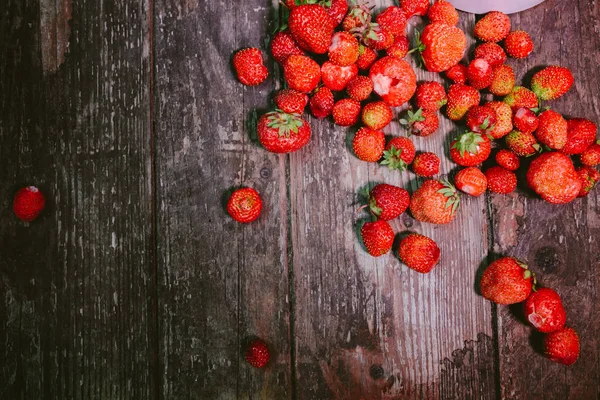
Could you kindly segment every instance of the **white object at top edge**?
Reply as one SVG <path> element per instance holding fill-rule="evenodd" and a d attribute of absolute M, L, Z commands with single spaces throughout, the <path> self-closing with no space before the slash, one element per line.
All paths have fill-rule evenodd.
<path fill-rule="evenodd" d="M 478 14 L 484 14 L 491 11 L 500 11 L 507 14 L 519 12 L 533 7 L 543 2 L 545 0 L 449 0 L 457 9 L 468 12 Z"/>

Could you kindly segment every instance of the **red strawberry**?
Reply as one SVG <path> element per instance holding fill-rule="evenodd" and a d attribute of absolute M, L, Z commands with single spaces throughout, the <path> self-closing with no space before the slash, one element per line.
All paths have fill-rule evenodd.
<path fill-rule="evenodd" d="M 500 166 L 494 166 L 485 171 L 485 175 L 487 180 L 488 186 L 488 190 L 494 193 L 503 194 L 507 194 L 512 192 L 516 189 L 517 185 L 517 178 L 515 173 Z"/>
<path fill-rule="evenodd" d="M 453 220 L 460 205 L 460 197 L 453 185 L 446 181 L 430 180 L 426 180 L 412 195 L 409 208 L 414 218 L 420 221 L 438 224 L 447 224 Z"/>
<path fill-rule="evenodd" d="M 380 27 L 389 32 L 395 36 L 403 36 L 405 32 L 407 21 L 404 11 L 399 7 L 393 6 L 388 7 L 376 17 L 376 21 Z"/>
<path fill-rule="evenodd" d="M 510 31 L 511 25 L 509 17 L 504 13 L 496 11 L 492 11 L 486 15 L 476 23 L 474 30 L 474 35 L 479 39 L 485 42 L 499 42 L 506 38 Z"/>
<path fill-rule="evenodd" d="M 324 6 L 328 14 L 332 19 L 336 27 L 342 22 L 344 18 L 348 11 L 348 4 L 347 0 L 324 0 L 319 3 Z"/>
<path fill-rule="evenodd" d="M 534 108 L 538 107 L 538 101 L 537 96 L 533 92 L 526 88 L 521 86 L 515 86 L 510 94 L 505 97 L 503 101 L 513 108 L 515 110 L 521 107 L 530 108 Z"/>
<path fill-rule="evenodd" d="M 430 5 L 430 0 L 400 0 L 399 3 L 407 18 L 409 18 L 415 15 L 420 16 L 424 16 L 426 15 Z"/>
<path fill-rule="evenodd" d="M 20 189 L 15 195 L 13 203 L 13 210 L 17 218 L 26 222 L 33 222 L 41 213 L 45 206 L 45 197 L 37 187 L 33 186 L 29 186 Z"/>
<path fill-rule="evenodd" d="M 447 97 L 445 89 L 440 83 L 433 81 L 420 83 L 417 87 L 415 95 L 415 103 L 417 107 L 427 111 L 436 111 L 438 110 L 447 103 Z"/>
<path fill-rule="evenodd" d="M 465 132 L 452 142 L 450 152 L 450 156 L 455 163 L 462 166 L 474 166 L 480 164 L 489 157 L 491 150 L 491 141 L 487 136 L 472 132 Z"/>
<path fill-rule="evenodd" d="M 577 361 L 580 351 L 580 345 L 579 338 L 575 330 L 571 328 L 566 327 L 558 331 L 546 334 L 544 338 L 544 353 L 551 361 L 566 365 L 572 365 Z"/>
<path fill-rule="evenodd" d="M 382 165 L 387 165 L 389 169 L 393 170 L 396 169 L 403 171 L 412 163 L 415 157 L 415 146 L 409 138 L 403 137 L 393 137 L 388 143 L 383 154 L 384 159 L 381 162 Z"/>
<path fill-rule="evenodd" d="M 566 313 L 563 307 L 560 296 L 553 290 L 548 288 L 540 288 L 531 293 L 524 304 L 524 309 L 526 318 L 538 331 L 546 333 L 560 330 L 566 324 Z"/>
<path fill-rule="evenodd" d="M 538 118 L 539 123 L 535 135 L 539 141 L 552 149 L 559 150 L 566 144 L 567 138 L 567 121 L 562 116 L 562 115 L 552 110 L 547 110 L 540 114 Z"/>
<path fill-rule="evenodd" d="M 362 121 L 364 125 L 371 129 L 376 130 L 380 130 L 387 126 L 391 121 L 393 116 L 391 108 L 385 102 L 381 101 L 375 101 L 377 102 L 372 102 L 365 105 L 362 111 Z"/>
<path fill-rule="evenodd" d="M 385 136 L 383 132 L 369 129 L 370 128 L 362 127 L 355 135 L 353 141 L 353 148 L 354 152 L 359 159 L 369 162 L 378 162 L 383 155 L 385 143 Z"/>
<path fill-rule="evenodd" d="M 262 207 L 262 201 L 258 192 L 252 188 L 242 188 L 234 191 L 229 198 L 227 205 L 227 211 L 234 220 L 243 223 L 248 223 L 257 219 L 260 214 Z"/>
<path fill-rule="evenodd" d="M 353 79 L 358 76 L 358 67 L 354 64 L 347 66 L 340 66 L 326 60 L 321 67 L 321 78 L 325 86 L 334 91 L 340 91 L 344 90 L 349 82 Z"/>
<path fill-rule="evenodd" d="M 515 58 L 524 58 L 528 56 L 533 50 L 534 46 L 533 42 L 531 38 L 527 32 L 521 30 L 517 30 L 509 33 L 504 41 L 504 48 L 509 56 Z"/>
<path fill-rule="evenodd" d="M 351 98 L 358 101 L 362 101 L 367 99 L 371 94 L 373 90 L 373 84 L 372 80 L 368 77 L 359 75 L 349 82 L 346 87 L 346 91 Z"/>
<path fill-rule="evenodd" d="M 471 107 L 479 105 L 480 99 L 480 95 L 477 90 L 469 86 L 461 84 L 452 84 L 448 91 L 448 101 L 446 111 L 448 118 L 454 121 L 457 121 L 462 119 Z"/>
<path fill-rule="evenodd" d="M 412 164 L 412 168 L 414 173 L 420 176 L 427 177 L 431 177 L 439 173 L 440 161 L 439 157 L 434 153 L 430 152 L 426 152 L 417 154 Z"/>
<path fill-rule="evenodd" d="M 520 161 L 518 156 L 510 150 L 502 149 L 496 154 L 495 159 L 496 163 L 500 166 L 508 170 L 512 171 L 516 171 L 520 165 Z"/>
<path fill-rule="evenodd" d="M 298 114 L 302 114 L 309 101 L 309 98 L 307 94 L 291 89 L 283 89 L 278 92 L 275 97 L 274 100 L 278 108 L 285 112 L 290 114 L 294 113 Z"/>
<path fill-rule="evenodd" d="M 411 233 L 401 240 L 398 249 L 398 255 L 401 261 L 410 268 L 421 273 L 429 273 L 438 262 L 440 257 L 440 250 L 435 241 L 426 236 L 415 233 Z"/>
<path fill-rule="evenodd" d="M 258 339 L 253 339 L 249 344 L 245 352 L 245 360 L 252 366 L 258 368 L 264 368 L 268 363 L 270 359 L 269 351 L 267 346 L 262 340 Z"/>
<path fill-rule="evenodd" d="M 332 113 L 334 121 L 337 125 L 344 126 L 351 126 L 357 123 L 361 111 L 361 107 L 360 102 L 355 100 L 346 98 L 338 101 L 334 105 Z"/>
<path fill-rule="evenodd" d="M 505 63 L 507 57 L 505 52 L 501 46 L 495 43 L 491 42 L 487 42 L 479 45 L 475 48 L 474 55 L 475 59 L 479 58 L 484 59 L 488 62 L 491 67 L 496 67 L 501 65 Z"/>
<path fill-rule="evenodd" d="M 542 100 L 553 100 L 558 98 L 565 94 L 570 89 L 574 82 L 573 76 L 570 70 L 566 67 L 554 66 L 549 66 L 534 74 L 531 83 L 531 90 Z"/>
<path fill-rule="evenodd" d="M 363 44 L 368 47 L 374 50 L 384 50 L 392 46 L 394 42 L 394 37 L 388 30 L 381 27 L 377 23 L 372 23 L 368 25 L 368 26 L 360 36 Z"/>
<path fill-rule="evenodd" d="M 291 34 L 288 30 L 280 31 L 281 32 L 276 33 L 271 42 L 270 47 L 271 53 L 276 61 L 282 66 L 287 58 L 291 55 L 305 55 L 304 51 L 298 47 Z"/>
<path fill-rule="evenodd" d="M 310 109 L 313 115 L 318 119 L 326 118 L 328 116 L 332 114 L 334 103 L 334 98 L 333 94 L 331 90 L 325 87 L 320 87 L 322 88 L 317 89 L 311 98 L 309 103 Z"/>
<path fill-rule="evenodd" d="M 468 167 L 463 169 L 458 172 L 455 178 L 455 186 L 463 192 L 473 196 L 477 197 L 481 195 L 486 192 L 487 186 L 487 179 L 485 175 L 478 168 L 474 167 Z"/>
<path fill-rule="evenodd" d="M 511 257 L 502 257 L 489 265 L 482 275 L 480 282 L 480 289 L 483 297 L 496 303 L 506 305 L 519 303 L 525 300 L 531 294 L 533 275 L 526 265 Z"/>
<path fill-rule="evenodd" d="M 271 152 L 278 153 L 286 153 L 293 152 L 298 150 L 308 143 L 311 135 L 311 129 L 309 124 L 297 114 L 289 114 L 282 111 L 273 111 L 264 115 L 259 119 L 257 128 L 259 140 L 265 149 Z"/>
<path fill-rule="evenodd" d="M 465 84 L 467 79 L 467 73 L 468 67 L 463 64 L 456 64 L 448 69 L 445 73 L 447 78 L 451 80 L 455 83 Z"/>
<path fill-rule="evenodd" d="M 290 88 L 298 91 L 308 93 L 314 90 L 317 86 L 321 78 L 321 70 L 319 65 L 313 60 L 310 57 L 301 55 L 290 55 L 283 64 L 284 70 L 284 76 L 287 83 Z"/>
<path fill-rule="evenodd" d="M 343 31 L 350 31 L 358 28 L 359 29 L 365 27 L 370 23 L 372 19 L 371 10 L 372 9 L 365 4 L 355 2 L 348 12 L 342 21 Z"/>
<path fill-rule="evenodd" d="M 567 141 L 565 145 L 560 151 L 570 155 L 575 154 L 580 154 L 593 144 L 597 134 L 597 127 L 593 122 L 586 119 L 578 118 L 567 120 Z"/>
<path fill-rule="evenodd" d="M 488 107 L 480 106 L 475 106 L 470 108 L 467 114 L 466 120 L 466 124 L 468 128 L 471 132 L 486 133 L 492 131 L 497 122 L 497 117 L 496 112 L 492 109 Z"/>
<path fill-rule="evenodd" d="M 377 59 L 378 56 L 376 51 L 363 45 L 359 45 L 359 57 L 356 64 L 360 70 L 368 70 L 373 64 Z"/>
<path fill-rule="evenodd" d="M 401 124 L 407 127 L 409 136 L 413 134 L 418 136 L 425 137 L 434 133 L 439 128 L 439 119 L 437 113 L 434 111 L 426 111 L 419 109 L 413 113 L 411 109 L 407 111 L 407 115 L 408 119 L 399 119 Z"/>
<path fill-rule="evenodd" d="M 353 64 L 358 60 L 359 52 L 359 44 L 357 39 L 351 34 L 345 31 L 341 31 L 334 34 L 332 38 L 331 44 L 328 50 L 328 57 L 332 63 L 342 66 L 348 66 Z"/>
<path fill-rule="evenodd" d="M 391 46 L 386 49 L 386 54 L 389 56 L 393 56 L 399 58 L 404 58 L 408 53 L 410 49 L 409 41 L 407 37 L 402 35 L 394 36 L 394 42 Z"/>
<path fill-rule="evenodd" d="M 588 166 L 592 167 L 600 164 L 600 140 L 590 146 L 583 152 L 581 153 L 580 158 L 582 164 Z"/>
<path fill-rule="evenodd" d="M 455 26 L 451 26 L 441 23 L 435 22 L 426 26 L 420 37 L 417 37 L 417 46 L 418 50 L 421 54 L 424 64 L 427 70 L 433 72 L 442 72 L 457 64 L 462 58 L 466 49 L 466 38 L 464 32 Z"/>
<path fill-rule="evenodd" d="M 518 156 L 524 156 L 528 157 L 540 152 L 542 151 L 541 147 L 534 136 L 530 133 L 526 133 L 514 130 L 505 137 L 506 144 L 508 148 Z"/>
<path fill-rule="evenodd" d="M 378 184 L 370 191 L 369 200 L 369 204 L 370 212 L 379 219 L 386 221 L 388 221 L 396 218 L 406 211 L 410 202 L 410 194 L 404 189 L 396 186 L 385 184 Z"/>
<path fill-rule="evenodd" d="M 567 156 L 559 152 L 549 152 L 542 154 L 532 161 L 527 172 L 526 178 L 530 187 L 546 201 L 555 204 L 559 204 L 568 203 L 574 200 L 580 192 L 582 184 L 571 159 Z"/>
<path fill-rule="evenodd" d="M 492 68 L 491 85 L 487 88 L 491 93 L 497 96 L 505 96 L 511 93 L 515 85 L 515 77 L 514 72 L 511 66 L 504 64 Z"/>
<path fill-rule="evenodd" d="M 414 71 L 410 65 L 405 61 L 396 57 L 386 56 L 375 62 L 370 68 L 369 75 L 374 84 L 374 90 L 386 103 L 392 107 L 397 107 L 402 105 L 411 99 L 416 89 L 416 76 Z"/>
<path fill-rule="evenodd" d="M 593 190 L 597 183 L 600 179 L 600 172 L 591 167 L 587 166 L 583 166 L 576 170 L 579 176 L 582 186 L 578 197 L 584 197 L 588 195 L 591 190 Z"/>
<path fill-rule="evenodd" d="M 450 3 L 444 0 L 438 0 L 433 4 L 431 5 L 427 14 L 428 19 L 433 23 L 434 22 L 445 23 L 443 24 L 454 26 L 458 24 L 459 20 L 459 16 L 457 11 L 454 6 Z"/>
<path fill-rule="evenodd" d="M 375 222 L 367 222 L 362 226 L 361 231 L 362 240 L 369 254 L 375 257 L 378 257 L 387 253 L 391 250 L 395 236 L 393 230 L 387 222 L 383 220 L 378 220 Z"/>
<path fill-rule="evenodd" d="M 469 65 L 467 71 L 467 78 L 469 85 L 476 89 L 480 90 L 488 87 L 492 82 L 492 68 L 486 60 L 482 59 L 474 59 Z"/>
<path fill-rule="evenodd" d="M 501 138 L 511 132 L 513 128 L 512 121 L 512 111 L 509 105 L 503 102 L 497 101 L 493 101 L 485 104 L 484 103 L 484 107 L 494 110 L 496 114 L 496 123 L 492 129 L 488 133 L 492 138 L 497 139 Z"/>
<path fill-rule="evenodd" d="M 263 65 L 262 55 L 259 49 L 255 48 L 248 48 L 238 51 L 234 56 L 233 62 L 239 81 L 245 85 L 252 86 L 260 85 L 268 76 L 268 69 Z"/>
<path fill-rule="evenodd" d="M 300 48 L 318 54 L 323 54 L 327 52 L 330 46 L 335 27 L 335 23 L 324 8 L 316 4 L 306 4 L 291 8 L 288 20 L 290 32 Z"/>
<path fill-rule="evenodd" d="M 538 128 L 539 122 L 538 118 L 534 112 L 530 109 L 521 107 L 515 111 L 513 118 L 513 124 L 517 130 L 527 133 L 531 133 L 535 132 Z"/>

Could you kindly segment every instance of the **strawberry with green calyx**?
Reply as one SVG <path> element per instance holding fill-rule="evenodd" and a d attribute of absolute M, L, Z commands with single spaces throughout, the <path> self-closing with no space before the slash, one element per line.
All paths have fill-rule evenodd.
<path fill-rule="evenodd" d="M 451 143 L 450 156 L 455 163 L 462 166 L 474 166 L 482 163 L 488 158 L 491 152 L 491 141 L 487 136 L 479 133 L 471 132 L 466 131 Z"/>
<path fill-rule="evenodd" d="M 394 42 L 394 35 L 387 30 L 383 28 L 376 23 L 371 23 L 365 28 L 358 28 L 350 32 L 359 37 L 362 43 L 366 46 L 376 51 L 381 50 L 385 50 L 392 46 Z"/>
<path fill-rule="evenodd" d="M 581 118 L 575 118 L 567 121 L 567 141 L 561 151 L 562 152 L 569 155 L 582 153 L 593 144 L 596 139 L 597 131 L 597 126 L 592 121 Z"/>
<path fill-rule="evenodd" d="M 316 89 L 309 102 L 309 107 L 313 116 L 318 119 L 322 119 L 328 117 L 332 113 L 334 105 L 334 97 L 332 92 L 329 88 L 321 87 Z"/>
<path fill-rule="evenodd" d="M 316 4 L 305 4 L 291 8 L 288 20 L 289 30 L 300 48 L 317 54 L 323 54 L 327 52 L 330 46 L 335 27 L 335 23 L 324 8 Z"/>
<path fill-rule="evenodd" d="M 368 252 L 371 256 L 378 257 L 387 253 L 391 250 L 395 236 L 393 230 L 387 222 L 383 220 L 378 220 L 374 222 L 365 222 L 361 229 L 361 235 L 363 243 Z"/>
<path fill-rule="evenodd" d="M 518 156 L 514 152 L 504 149 L 498 151 L 495 157 L 495 160 L 498 165 L 510 171 L 516 171 L 520 165 L 520 161 Z"/>
<path fill-rule="evenodd" d="M 255 86 L 265 81 L 268 75 L 268 71 L 263 63 L 261 50 L 255 48 L 247 48 L 239 51 L 234 55 L 233 62 L 237 75 L 239 81 L 243 84 L 249 86 Z"/>
<path fill-rule="evenodd" d="M 321 79 L 321 66 L 309 57 L 302 55 L 290 55 L 283 64 L 284 72 L 284 77 L 289 87 L 290 88 L 301 92 L 308 93 L 312 92 L 318 85 Z"/>
<path fill-rule="evenodd" d="M 347 66 L 341 66 L 329 61 L 325 61 L 321 67 L 321 78 L 324 85 L 333 91 L 340 91 L 344 90 L 349 82 L 358 76 L 358 67 L 354 64 Z"/>
<path fill-rule="evenodd" d="M 355 0 L 351 0 L 351 5 L 350 9 L 343 20 L 342 23 L 343 30 L 348 32 L 354 29 L 364 27 L 371 23 L 372 17 L 372 12 L 371 14 L 372 7 L 368 7 L 365 3 Z"/>
<path fill-rule="evenodd" d="M 349 96 L 353 99 L 359 101 L 365 100 L 369 98 L 373 90 L 373 82 L 369 77 L 360 75 L 350 81 L 346 87 L 346 91 Z"/>
<path fill-rule="evenodd" d="M 247 188 L 236 189 L 231 195 L 227 203 L 227 211 L 234 220 L 241 223 L 250 223 L 258 218 L 262 209 L 262 201 L 259 194 L 255 189 L 246 187 Z"/>
<path fill-rule="evenodd" d="M 438 110 L 447 103 L 447 97 L 445 89 L 439 82 L 430 81 L 428 82 L 424 82 L 418 85 L 415 94 L 415 103 L 418 108 L 428 111 L 436 111 Z"/>
<path fill-rule="evenodd" d="M 344 31 L 334 33 L 331 44 L 328 50 L 328 54 L 329 60 L 335 64 L 342 66 L 349 66 L 353 64 L 358 60 L 359 54 L 359 44 L 357 39 L 351 34 Z"/>
<path fill-rule="evenodd" d="M 467 128 L 472 132 L 481 133 L 487 133 L 493 130 L 497 122 L 497 116 L 495 111 L 490 108 L 482 106 L 475 106 L 470 108 L 467 114 L 466 121 Z"/>
<path fill-rule="evenodd" d="M 514 72 L 511 66 L 506 64 L 500 65 L 492 68 L 491 82 L 488 89 L 491 93 L 497 96 L 505 96 L 511 93 L 515 85 L 515 77 Z"/>
<path fill-rule="evenodd" d="M 420 221 L 438 224 L 446 224 L 452 221 L 455 217 L 460 205 L 460 196 L 453 185 L 444 179 L 442 181 L 430 179 L 425 181 L 412 195 L 409 208 L 414 218 Z"/>
<path fill-rule="evenodd" d="M 479 105 L 480 99 L 480 92 L 473 88 L 473 87 L 461 84 L 452 84 L 448 91 L 448 101 L 446 111 L 448 118 L 454 121 L 459 121 L 464 117 L 471 107 Z"/>
<path fill-rule="evenodd" d="M 434 133 L 439 128 L 439 119 L 435 111 L 426 111 L 419 109 L 415 112 L 409 109 L 407 112 L 407 118 L 400 119 L 399 122 L 407 128 L 409 136 L 413 134 L 417 136 L 425 137 Z"/>
<path fill-rule="evenodd" d="M 554 100 L 564 95 L 572 87 L 574 80 L 572 73 L 568 68 L 557 66 L 549 66 L 534 74 L 531 83 L 531 90 L 537 95 L 540 100 Z"/>
<path fill-rule="evenodd" d="M 413 172 L 418 175 L 424 177 L 431 177 L 439 173 L 440 161 L 439 157 L 435 153 L 429 152 L 424 152 L 416 155 L 413 161 L 412 166 Z"/>
<path fill-rule="evenodd" d="M 527 182 L 532 189 L 545 200 L 550 203 L 557 204 L 562 204 L 571 202 L 577 197 L 581 190 L 582 184 L 570 157 L 559 152 L 548 152 L 542 154 L 532 161 L 526 175 Z"/>
<path fill-rule="evenodd" d="M 385 102 L 381 101 L 375 101 L 377 102 L 372 102 L 365 105 L 362 111 L 362 121 L 364 125 L 371 129 L 376 130 L 380 130 L 387 126 L 391 121 L 393 116 L 391 108 Z"/>
<path fill-rule="evenodd" d="M 583 165 L 592 167 L 600 164 L 600 140 L 591 145 L 584 151 L 580 155 L 580 160 Z"/>
<path fill-rule="evenodd" d="M 286 153 L 293 152 L 298 150 L 308 143 L 311 136 L 311 129 L 309 124 L 298 114 L 290 114 L 286 113 L 281 110 L 275 110 L 264 115 L 259 119 L 257 128 L 258 138 L 265 149 L 271 152 L 278 153 Z"/>
<path fill-rule="evenodd" d="M 499 139 L 505 136 L 510 133 L 513 129 L 512 118 L 512 111 L 509 105 L 503 102 L 497 101 L 493 101 L 484 104 L 484 107 L 488 108 L 494 111 L 496 116 L 496 123 L 492 129 L 488 131 L 488 135 L 495 139 Z"/>
<path fill-rule="evenodd" d="M 502 47 L 495 43 L 491 42 L 487 42 L 478 45 L 475 49 L 474 54 L 474 59 L 481 58 L 487 61 L 492 68 L 499 66 L 504 64 L 507 58 L 506 54 Z"/>
<path fill-rule="evenodd" d="M 546 334 L 544 338 L 544 353 L 551 361 L 566 365 L 573 365 L 577 360 L 580 353 L 580 345 L 579 338 L 575 330 L 568 327 L 566 327 L 558 331 Z"/>
<path fill-rule="evenodd" d="M 477 197 L 485 193 L 487 186 L 487 179 L 481 170 L 475 167 L 467 167 L 458 172 L 455 178 L 455 187 L 461 191 L 472 196 Z"/>
<path fill-rule="evenodd" d="M 541 113 L 538 117 L 538 126 L 535 132 L 535 135 L 539 142 L 547 146 L 551 149 L 558 150 L 562 149 L 566 143 L 568 134 L 567 121 L 562 116 L 562 115 L 552 110 L 548 110 Z"/>
<path fill-rule="evenodd" d="M 369 193 L 368 204 L 371 214 L 381 220 L 388 221 L 396 218 L 405 212 L 409 205 L 410 201 L 410 195 L 405 189 L 395 186 L 387 184 L 377 184 Z"/>
<path fill-rule="evenodd" d="M 278 92 L 275 96 L 274 101 L 277 106 L 277 108 L 289 114 L 299 114 L 303 113 L 305 108 L 308 104 L 309 98 L 307 94 L 291 89 L 283 89 Z"/>
<path fill-rule="evenodd" d="M 455 26 L 450 26 L 439 22 L 435 22 L 427 25 L 421 34 L 417 32 L 415 49 L 420 53 L 422 61 L 426 69 L 431 72 L 440 72 L 445 71 L 457 64 L 463 57 L 466 47 L 466 37 L 463 31 Z"/>
<path fill-rule="evenodd" d="M 481 294 L 487 299 L 499 304 L 507 305 L 519 303 L 525 300 L 530 295 L 535 279 L 534 274 L 529 270 L 527 265 L 512 257 L 502 257 L 489 265 L 482 275 L 480 282 L 480 286 Z"/>
<path fill-rule="evenodd" d="M 435 241 L 428 237 L 417 233 L 411 233 L 401 240 L 398 249 L 398 256 L 403 263 L 410 268 L 420 273 L 426 273 L 430 272 L 439 260 L 441 252 Z"/>
<path fill-rule="evenodd" d="M 270 359 L 270 354 L 266 343 L 260 339 L 253 339 L 248 345 L 245 351 L 245 360 L 252 366 L 256 368 L 262 368 L 266 367 Z"/>
<path fill-rule="evenodd" d="M 394 137 L 389 141 L 383 154 L 383 159 L 381 162 L 382 165 L 387 165 L 390 170 L 397 170 L 402 171 L 406 170 L 413 161 L 415 157 L 415 146 L 409 138 L 403 137 Z"/>
<path fill-rule="evenodd" d="M 485 42 L 499 42 L 506 38 L 510 31 L 511 25 L 509 17 L 504 13 L 496 11 L 491 11 L 476 23 L 474 30 L 474 36 Z"/>
<path fill-rule="evenodd" d="M 494 193 L 503 194 L 507 194 L 513 192 L 517 187 L 517 178 L 514 172 L 504 168 L 500 166 L 494 166 L 485 171 L 485 175 L 487 180 L 487 187 L 490 192 Z"/>
<path fill-rule="evenodd" d="M 549 288 L 534 288 L 532 292 L 527 299 L 524 305 L 525 316 L 531 325 L 539 331 L 546 333 L 553 332 L 562 329 L 566 322 L 566 314 L 560 296 L 553 290 Z"/>
<path fill-rule="evenodd" d="M 372 162 L 377 162 L 382 158 L 385 145 L 385 136 L 382 131 L 378 131 L 363 127 L 355 134 L 353 141 L 353 150 L 356 156 L 363 161 Z"/>
<path fill-rule="evenodd" d="M 588 195 L 590 191 L 592 191 L 600 179 L 600 172 L 591 167 L 587 166 L 579 167 L 576 171 L 579 176 L 582 186 L 578 197 L 584 197 Z"/>
<path fill-rule="evenodd" d="M 450 2 L 443 0 L 436 0 L 430 7 L 428 11 L 427 16 L 430 22 L 436 22 L 443 23 L 447 25 L 453 26 L 457 25 L 459 21 L 459 17 L 458 13 L 456 9 Z"/>
<path fill-rule="evenodd" d="M 399 7 L 395 6 L 390 6 L 377 15 L 376 20 L 377 23 L 381 28 L 386 30 L 395 36 L 403 36 L 405 33 L 407 23 L 407 19 L 405 14 L 403 10 Z"/>
<path fill-rule="evenodd" d="M 531 133 L 535 132 L 538 128 L 539 122 L 538 118 L 535 113 L 535 112 L 528 108 L 520 107 L 515 111 L 513 118 L 513 124 L 516 130 L 527 133 Z"/>
<path fill-rule="evenodd" d="M 361 109 L 361 104 L 357 101 L 349 98 L 345 98 L 340 100 L 335 103 L 332 112 L 334 123 L 341 126 L 350 126 L 355 125 L 358 121 L 360 115 Z"/>
<path fill-rule="evenodd" d="M 399 107 L 411 99 L 416 90 L 416 75 L 410 64 L 403 60 L 392 56 L 386 56 L 376 61 L 371 67 L 369 72 L 369 76 L 372 80 L 374 85 L 374 90 L 386 103 L 392 107 Z"/>
<path fill-rule="evenodd" d="M 538 107 L 538 99 L 536 95 L 530 90 L 524 87 L 520 86 L 515 86 L 510 94 L 509 94 L 502 100 L 506 103 L 514 110 L 515 110 L 521 107 L 530 108 L 534 108 Z"/>
<path fill-rule="evenodd" d="M 542 152 L 542 148 L 536 139 L 533 134 L 529 133 L 522 132 L 514 130 L 505 137 L 505 142 L 508 148 L 517 155 L 527 157 L 532 156 L 538 153 Z"/>

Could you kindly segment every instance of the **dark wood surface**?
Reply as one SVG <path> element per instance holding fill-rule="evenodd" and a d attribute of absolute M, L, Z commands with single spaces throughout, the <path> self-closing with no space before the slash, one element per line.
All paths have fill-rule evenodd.
<path fill-rule="evenodd" d="M 273 59 L 267 59 L 271 77 L 257 88 L 243 87 L 234 77 L 230 57 L 239 47 L 266 47 L 279 18 L 278 1 L 237 1 L 161 0 L 131 1 L 7 0 L 0 5 L 0 376 L 0 399 L 430 399 L 598 399 L 600 395 L 600 308 L 598 303 L 600 218 L 597 192 L 566 206 L 551 206 L 522 189 L 510 195 L 464 198 L 459 216 L 450 226 L 423 225 L 406 214 L 392 223 L 396 232 L 415 231 L 434 237 L 442 249 L 442 261 L 430 275 L 419 275 L 403 266 L 392 254 L 375 260 L 367 255 L 356 236 L 358 191 L 371 183 L 388 182 L 414 190 L 418 183 L 413 173 L 396 173 L 357 160 L 347 146 L 355 130 L 336 127 L 330 122 L 311 120 L 314 136 L 306 148 L 290 156 L 267 153 L 257 142 L 254 127 L 259 116 L 272 107 L 271 95 L 283 82 Z M 536 66 L 558 63 L 572 68 L 577 81 L 570 93 L 550 105 L 566 115 L 600 121 L 600 38 L 600 6 L 594 1 L 564 2 L 551 0 L 511 18 L 514 27 L 530 31 L 537 48 L 527 60 L 509 62 L 525 84 Z M 550 362 L 537 352 L 539 338 L 524 324 L 518 307 L 495 307 L 476 293 L 476 276 L 495 256 L 512 255 L 527 260 L 542 284 L 555 288 L 564 298 L 569 324 L 580 332 L 583 353 L 576 365 L 567 368 Z M 240 186 L 255 186 L 265 201 L 263 215 L 254 224 L 240 225 L 228 218 L 223 205 L 229 191 Z M 12 196 L 20 186 L 36 184 L 47 194 L 48 206 L 41 218 L 30 224 L 18 222 L 11 211 Z M 255 370 L 243 361 L 242 346 L 255 335 L 267 340 L 274 359 L 266 370 Z M 454 132 L 454 125 L 443 117 L 440 131 L 431 138 L 415 138 L 417 149 L 442 154 Z M 461 28 L 471 33 L 476 16 L 461 13 Z M 451 176 L 455 167 L 444 154 L 441 173 Z M 417 70 L 419 80 L 441 80 L 439 75 Z M 385 134 L 402 135 L 405 131 L 394 121 Z M 410 33 L 423 22 L 411 19 Z M 377 9 L 392 1 L 376 1 Z"/>

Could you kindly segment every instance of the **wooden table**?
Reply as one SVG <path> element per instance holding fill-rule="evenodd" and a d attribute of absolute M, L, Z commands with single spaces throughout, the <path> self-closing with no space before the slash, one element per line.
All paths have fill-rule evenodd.
<path fill-rule="evenodd" d="M 370 182 L 387 182 L 415 190 L 417 182 L 411 172 L 401 174 L 359 161 L 347 147 L 354 131 L 312 120 L 313 138 L 304 150 L 290 155 L 268 154 L 256 141 L 255 120 L 271 107 L 271 94 L 282 85 L 281 73 L 270 59 L 271 78 L 256 89 L 236 82 L 231 65 L 232 52 L 247 46 L 266 46 L 280 16 L 276 1 L 128 0 L 3 0 L 0 10 L 0 399 L 409 399 L 598 399 L 600 391 L 600 259 L 598 253 L 600 226 L 598 191 L 567 206 L 550 206 L 522 189 L 509 195 L 465 196 L 459 217 L 447 227 L 423 224 L 405 215 L 392 223 L 396 232 L 411 230 L 432 236 L 442 248 L 442 262 L 430 275 L 420 275 L 405 267 L 392 255 L 376 259 L 366 255 L 355 233 L 357 193 Z M 537 47 L 527 60 L 508 62 L 525 83 L 539 65 L 558 64 L 572 68 L 577 81 L 571 92 L 551 105 L 563 114 L 600 121 L 600 3 L 594 0 L 550 1 L 511 18 L 514 27 L 529 31 Z M 477 294 L 476 277 L 490 261 L 501 254 L 526 259 L 543 284 L 554 288 L 563 296 L 569 323 L 580 333 L 582 357 L 571 368 L 553 364 L 535 351 L 540 338 L 523 323 L 519 307 L 497 307 Z M 223 207 L 228 189 L 241 185 L 253 186 L 263 195 L 265 210 L 258 221 L 245 226 L 231 221 Z M 11 212 L 12 197 L 19 186 L 37 184 L 49 198 L 43 217 L 31 224 L 20 223 Z M 250 368 L 241 357 L 242 344 L 255 335 L 269 342 L 274 358 L 266 371 Z M 414 138 L 418 149 L 442 153 L 455 129 L 445 118 L 438 134 L 430 138 Z M 476 16 L 461 13 L 461 27 L 471 35 Z M 439 75 L 417 70 L 419 80 L 441 80 Z M 444 156 L 442 172 L 448 174 L 456 167 Z M 405 134 L 395 122 L 387 134 Z M 424 22 L 411 20 L 411 30 Z"/>

